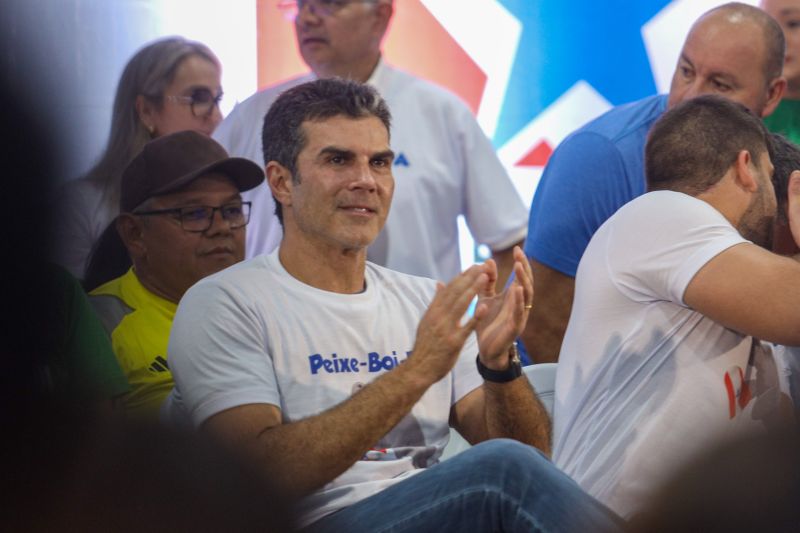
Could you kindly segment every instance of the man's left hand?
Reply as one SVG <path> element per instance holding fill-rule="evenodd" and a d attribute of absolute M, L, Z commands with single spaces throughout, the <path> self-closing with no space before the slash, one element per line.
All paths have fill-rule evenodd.
<path fill-rule="evenodd" d="M 477 320 L 476 329 L 481 362 L 487 367 L 494 370 L 503 370 L 508 367 L 508 355 L 510 346 L 523 330 L 533 303 L 533 274 L 529 263 L 521 249 L 517 245 L 514 249 L 514 280 L 498 295 L 495 289 L 497 270 L 494 261 L 490 259 L 486 263 L 489 280 L 480 294 L 474 316 Z"/>

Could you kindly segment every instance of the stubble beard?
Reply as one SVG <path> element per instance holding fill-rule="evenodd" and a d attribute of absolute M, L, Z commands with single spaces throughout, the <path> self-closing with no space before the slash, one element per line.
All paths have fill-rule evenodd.
<path fill-rule="evenodd" d="M 775 213 L 770 213 L 763 196 L 755 199 L 743 216 L 740 222 L 739 227 L 740 234 L 748 240 L 759 246 L 768 250 L 772 250 L 774 231 Z"/>

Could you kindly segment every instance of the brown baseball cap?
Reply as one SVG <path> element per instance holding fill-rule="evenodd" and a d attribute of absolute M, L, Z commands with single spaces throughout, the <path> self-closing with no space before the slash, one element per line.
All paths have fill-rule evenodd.
<path fill-rule="evenodd" d="M 247 159 L 229 156 L 223 147 L 211 138 L 195 131 L 183 131 L 154 139 L 147 143 L 142 150 L 130 163 L 123 172 L 121 184 L 120 211 L 124 213 L 131 212 L 149 198 L 173 192 L 186 186 L 197 178 L 213 172 L 222 174 L 230 178 L 241 192 L 251 189 L 264 182 L 264 173 L 258 165 Z"/>

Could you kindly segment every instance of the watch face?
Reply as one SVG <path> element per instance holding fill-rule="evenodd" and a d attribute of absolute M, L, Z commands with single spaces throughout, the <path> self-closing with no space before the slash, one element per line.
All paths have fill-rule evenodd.
<path fill-rule="evenodd" d="M 514 364 L 520 364 L 521 366 L 521 361 L 517 347 L 517 343 L 515 341 L 511 346 L 510 350 L 511 356 L 511 363 Z"/>

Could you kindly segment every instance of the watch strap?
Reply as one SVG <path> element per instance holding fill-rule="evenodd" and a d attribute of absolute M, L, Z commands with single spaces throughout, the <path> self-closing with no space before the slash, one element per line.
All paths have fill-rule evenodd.
<path fill-rule="evenodd" d="M 512 344 L 508 368 L 500 371 L 490 369 L 482 364 L 479 353 L 476 358 L 476 362 L 478 371 L 485 381 L 497 383 L 505 383 L 514 380 L 522 375 L 522 365 L 516 348 L 516 344 Z"/>

